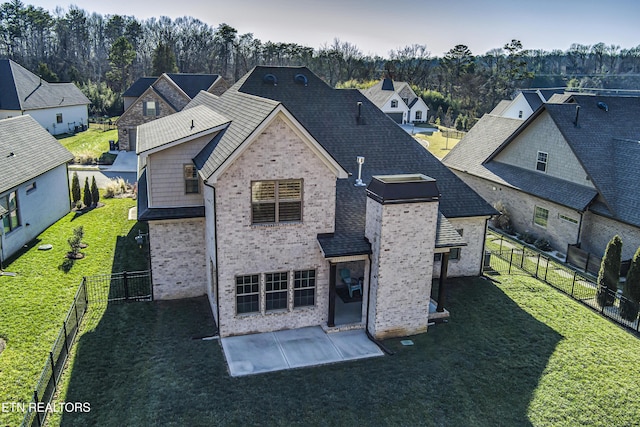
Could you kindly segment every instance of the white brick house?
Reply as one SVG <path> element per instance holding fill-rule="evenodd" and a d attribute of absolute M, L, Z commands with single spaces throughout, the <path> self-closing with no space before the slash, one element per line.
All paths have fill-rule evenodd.
<path fill-rule="evenodd" d="M 419 98 L 415 93 L 411 87 L 407 82 L 397 82 L 389 78 L 385 78 L 368 89 L 363 91 L 363 94 L 394 121 L 400 124 L 411 123 L 423 123 L 427 122 L 429 108 L 420 96 Z"/>
<path fill-rule="evenodd" d="M 221 337 L 317 325 L 327 328 L 365 328 L 378 338 L 425 332 L 436 305 L 431 300 L 432 279 L 445 267 L 453 275 L 475 275 L 480 274 L 486 221 L 495 211 L 465 184 L 384 115 L 357 90 L 334 90 L 305 68 L 257 67 L 218 98 L 202 91 L 182 112 L 139 126 L 139 219 L 148 221 L 154 294 L 159 299 L 208 295 Z M 361 287 L 345 297 L 342 275 Z M 364 156 L 359 185 L 357 157 Z M 347 309 L 352 317 L 344 322 Z"/>
<path fill-rule="evenodd" d="M 599 257 L 603 255 L 607 244 L 616 233 L 623 239 L 623 260 L 629 260 L 640 245 L 640 217 L 639 201 L 640 128 L 636 120 L 640 112 L 640 97 L 573 95 L 561 103 L 545 103 L 524 121 L 490 114 L 484 116 L 442 161 L 490 203 L 501 202 L 509 212 L 516 232 L 527 232 L 550 241 L 554 248 L 565 253 L 569 245 L 577 245 L 583 250 Z"/>

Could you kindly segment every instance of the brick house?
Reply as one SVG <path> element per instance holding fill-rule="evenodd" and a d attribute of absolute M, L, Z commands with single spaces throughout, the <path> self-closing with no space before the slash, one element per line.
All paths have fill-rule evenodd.
<path fill-rule="evenodd" d="M 472 276 L 481 273 L 486 223 L 495 210 L 399 127 L 392 122 L 358 90 L 334 90 L 304 67 L 256 67 L 220 97 L 201 91 L 183 111 L 139 127 L 139 219 L 148 221 L 154 294 L 157 299 L 183 298 L 207 294 L 222 337 L 317 325 L 327 328 L 365 328 L 377 338 L 424 333 L 430 320 L 443 314 L 446 276 Z M 432 279 L 441 277 L 439 307 L 431 298 Z M 348 283 L 354 287 L 353 300 L 344 304 L 343 295 Z M 346 309 L 355 310 L 355 319 L 342 321 Z"/>
<path fill-rule="evenodd" d="M 172 114 L 181 110 L 202 90 L 206 91 L 215 95 L 221 95 L 230 85 L 219 75 L 207 74 L 163 73 L 160 77 L 141 77 L 123 93 L 124 112 L 117 121 L 119 148 L 123 150 L 135 151 L 137 139 L 137 126 Z"/>
<path fill-rule="evenodd" d="M 509 212 L 516 231 L 529 233 L 548 240 L 556 250 L 565 254 L 569 245 L 576 245 L 585 251 L 600 257 L 613 236 L 618 233 L 623 240 L 623 259 L 630 259 L 640 244 L 640 190 L 637 184 L 640 179 L 640 128 L 636 120 L 640 112 L 640 97 L 579 95 L 570 96 L 565 103 L 544 103 L 525 121 L 488 114 L 483 117 L 443 160 L 446 165 L 490 203 L 502 202 Z"/>
<path fill-rule="evenodd" d="M 411 123 L 422 123 L 427 122 L 428 107 L 422 98 L 418 97 L 407 82 L 395 82 L 390 78 L 384 78 L 372 87 L 363 91 L 363 94 L 389 117 L 396 122 L 400 124 Z"/>

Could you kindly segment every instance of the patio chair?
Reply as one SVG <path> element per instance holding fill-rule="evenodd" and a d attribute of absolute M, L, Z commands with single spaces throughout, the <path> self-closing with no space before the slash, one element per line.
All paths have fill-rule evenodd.
<path fill-rule="evenodd" d="M 351 277 L 350 269 L 344 268 L 340 271 L 342 281 L 347 287 L 349 294 L 350 298 L 353 298 L 353 291 L 359 290 L 362 296 L 362 286 L 361 282 L 356 279 Z"/>

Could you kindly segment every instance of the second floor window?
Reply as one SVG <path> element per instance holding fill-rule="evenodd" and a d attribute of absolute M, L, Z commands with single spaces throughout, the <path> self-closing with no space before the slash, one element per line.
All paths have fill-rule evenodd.
<path fill-rule="evenodd" d="M 252 210 L 252 224 L 274 223 L 291 222 L 297 222 L 302 220 L 302 180 L 282 180 L 278 181 L 258 181 L 252 182 L 251 194 Z"/>
<path fill-rule="evenodd" d="M 159 113 L 159 109 L 156 101 L 145 101 L 143 104 L 143 115 L 146 116 L 157 116 Z"/>
<path fill-rule="evenodd" d="M 199 181 L 196 167 L 192 164 L 185 164 L 184 166 L 185 194 L 195 194 L 199 193 Z"/>
<path fill-rule="evenodd" d="M 396 100 L 392 100 L 391 103 L 391 108 L 397 108 L 398 106 L 398 101 Z"/>
<path fill-rule="evenodd" d="M 538 152 L 537 155 L 537 160 L 536 169 L 537 171 L 546 172 L 547 170 L 548 154 L 545 152 Z"/>
<path fill-rule="evenodd" d="M 415 119 L 418 120 L 422 120 L 422 111 L 416 111 L 415 114 Z"/>

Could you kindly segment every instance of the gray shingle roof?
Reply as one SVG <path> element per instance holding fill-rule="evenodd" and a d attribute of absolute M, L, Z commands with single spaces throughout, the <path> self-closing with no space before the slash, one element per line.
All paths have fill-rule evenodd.
<path fill-rule="evenodd" d="M 181 90 L 185 92 L 191 100 L 202 90 L 206 91 L 221 77 L 216 74 L 201 74 L 179 73 L 168 73 L 167 75 Z M 123 93 L 122 97 L 133 97 L 137 98 L 142 95 L 145 91 L 157 81 L 159 77 L 142 77 L 137 80 Z"/>
<path fill-rule="evenodd" d="M 218 127 L 230 122 L 229 119 L 214 111 L 204 106 L 200 106 L 186 110 L 158 119 L 148 123 L 138 126 L 138 142 L 137 153 L 142 153 L 182 139 L 200 134 L 204 134 L 211 129 Z"/>
<path fill-rule="evenodd" d="M 84 105 L 90 104 L 89 99 L 72 83 L 48 83 L 18 64 L 8 59 L 0 59 L 0 110 L 30 110 L 53 107 Z"/>
<path fill-rule="evenodd" d="M 640 116 L 640 97 L 577 95 L 572 95 L 572 103 L 545 103 L 539 113 L 547 111 L 597 190 L 561 181 L 549 176 L 498 163 L 490 159 L 537 118 L 536 114 L 519 126 L 510 119 L 492 116 L 484 116 L 442 161 L 448 166 L 502 184 L 513 186 L 531 194 L 580 210 L 588 209 L 632 225 L 640 226 L 640 185 L 640 128 L 636 119 Z M 578 126 L 575 125 L 576 108 L 579 104 Z M 602 204 L 594 203 L 596 195 Z"/>
<path fill-rule="evenodd" d="M 353 174 L 352 178 L 337 180 L 336 219 L 336 231 L 332 239 L 326 236 L 320 239 L 325 254 L 348 254 L 359 248 L 363 254 L 369 251 L 368 243 L 364 239 L 366 196 L 364 188 L 353 186 L 357 171 L 356 156 L 365 156 L 362 174 L 363 182 L 368 183 L 373 175 L 389 175 L 409 173 L 420 173 L 435 178 L 441 191 L 440 210 L 447 218 L 493 215 L 496 211 L 372 103 L 359 90 L 333 89 L 304 67 L 257 67 L 245 80 L 239 91 L 270 99 L 280 101 L 304 127 L 336 160 L 343 168 Z M 262 77 L 266 74 L 275 74 L 279 82 L 277 86 L 263 83 Z M 292 83 L 300 72 L 309 78 L 306 86 Z M 362 102 L 362 120 L 357 120 L 357 102 Z"/>
<path fill-rule="evenodd" d="M 455 228 L 448 220 L 448 219 L 441 214 L 439 214 L 438 222 L 436 232 L 436 248 L 455 247 L 466 246 L 467 244 L 463 237 L 459 234 Z"/>
<path fill-rule="evenodd" d="M 440 212 L 448 218 L 493 215 L 495 210 L 417 142 L 383 113 L 358 90 L 337 90 L 330 87 L 305 67 L 256 67 L 218 98 L 202 91 L 184 108 L 183 113 L 200 106 L 206 106 L 231 120 L 229 126 L 212 140 L 194 160 L 204 178 L 209 178 L 223 163 L 272 112 L 281 105 L 303 126 L 344 169 L 354 174 L 348 179 L 338 179 L 336 185 L 336 233 L 317 237 L 326 256 L 341 256 L 370 253 L 370 246 L 364 237 L 366 198 L 365 188 L 353 186 L 357 170 L 356 156 L 365 156 L 362 178 L 367 184 L 373 175 L 388 175 L 408 173 L 420 173 L 435 178 L 441 191 Z M 267 83 L 262 79 L 267 73 L 277 76 L 278 84 Z M 307 79 L 306 85 L 295 77 L 303 73 Z M 361 120 L 357 119 L 358 103 L 362 103 Z"/>
<path fill-rule="evenodd" d="M 29 115 L 0 120 L 0 194 L 49 171 L 73 159 L 73 155 L 65 148 L 39 124 Z"/>

